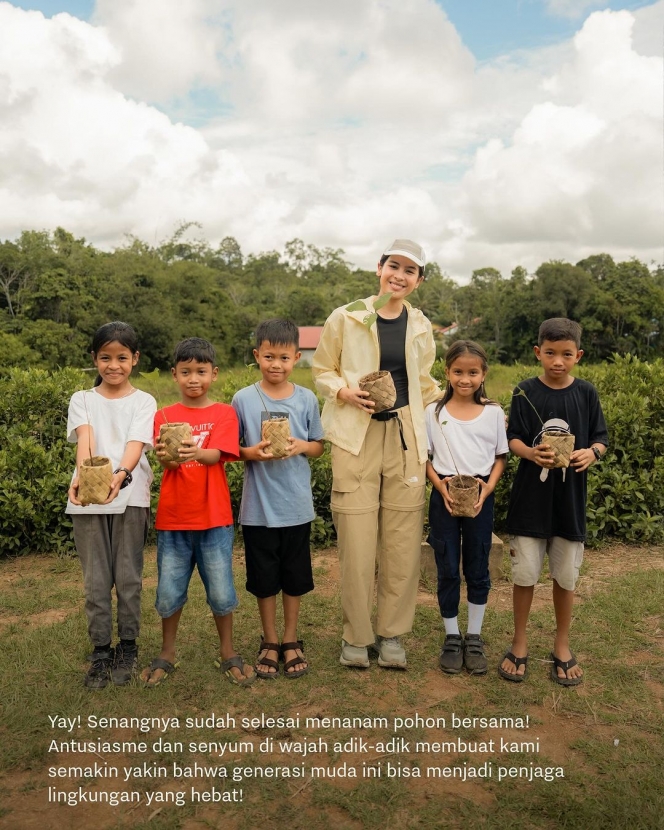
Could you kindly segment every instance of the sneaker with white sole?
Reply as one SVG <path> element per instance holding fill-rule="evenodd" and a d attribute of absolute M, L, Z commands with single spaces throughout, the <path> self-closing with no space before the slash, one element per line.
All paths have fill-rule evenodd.
<path fill-rule="evenodd" d="M 342 639 L 342 649 L 340 659 L 340 664 L 347 667 L 368 668 L 370 664 L 368 654 L 368 650 L 366 646 L 359 647 L 352 645 Z"/>
<path fill-rule="evenodd" d="M 389 637 L 389 638 L 378 636 L 374 645 L 374 649 L 378 651 L 378 665 L 384 668 L 407 669 L 406 652 L 402 645 L 399 637 Z"/>

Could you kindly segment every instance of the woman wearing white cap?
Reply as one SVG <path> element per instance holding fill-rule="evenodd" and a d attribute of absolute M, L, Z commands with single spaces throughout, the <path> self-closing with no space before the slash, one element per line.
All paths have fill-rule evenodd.
<path fill-rule="evenodd" d="M 378 651 L 379 666 L 406 669 L 406 654 L 399 637 L 412 629 L 417 595 L 426 477 L 427 443 L 423 409 L 442 394 L 430 371 L 436 354 L 430 321 L 404 299 L 424 281 L 425 254 L 420 244 L 399 238 L 385 251 L 378 264 L 379 294 L 337 309 L 329 316 L 312 362 L 317 389 L 327 398 L 321 415 L 326 437 L 332 444 L 333 481 L 331 507 L 338 538 L 341 573 L 341 596 L 343 616 L 342 666 L 369 667 L 368 646 Z M 398 396 L 392 409 L 374 414 L 374 404 L 357 383 L 362 376 L 382 369 L 391 372 Z M 375 632 L 371 618 L 374 591 L 376 556 L 378 560 L 378 584 Z"/>

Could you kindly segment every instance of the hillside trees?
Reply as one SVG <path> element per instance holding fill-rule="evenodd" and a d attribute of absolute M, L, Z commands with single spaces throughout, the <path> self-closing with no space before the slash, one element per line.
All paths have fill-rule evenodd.
<path fill-rule="evenodd" d="M 113 251 L 103 251 L 59 227 L 53 232 L 25 230 L 17 240 L 0 242 L 0 344 L 9 366 L 89 366 L 88 346 L 95 328 L 111 319 L 125 319 L 136 327 L 141 342 L 142 368 L 169 367 L 173 345 L 184 336 L 204 336 L 216 345 L 220 366 L 251 361 L 252 333 L 262 319 L 287 315 L 300 325 L 322 325 L 333 308 L 371 294 L 378 288 L 374 265 L 366 270 L 352 267 L 341 249 L 319 248 L 296 238 L 286 243 L 283 251 L 243 254 L 239 242 L 229 235 L 213 246 L 203 238 L 197 223 L 185 223 L 171 237 L 153 246 L 132 236 Z M 607 254 L 598 253 L 575 264 L 559 261 L 542 263 L 532 275 L 519 265 L 508 277 L 489 264 L 474 271 L 467 285 L 458 285 L 435 263 L 428 264 L 426 279 L 411 298 L 438 327 L 458 322 L 457 337 L 471 337 L 485 344 L 493 361 L 507 363 L 530 358 L 540 322 L 550 316 L 572 316 L 584 326 L 584 348 L 590 360 L 601 360 L 615 352 L 649 358 L 664 354 L 664 343 L 660 333 L 664 312 L 664 267 L 651 268 L 635 259 L 617 263 Z"/>

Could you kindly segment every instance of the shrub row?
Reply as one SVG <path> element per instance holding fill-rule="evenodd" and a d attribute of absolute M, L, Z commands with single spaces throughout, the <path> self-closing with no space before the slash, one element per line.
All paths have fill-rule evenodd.
<path fill-rule="evenodd" d="M 74 461 L 74 447 L 66 441 L 67 404 L 72 393 L 90 382 L 89 376 L 72 369 L 54 371 L 13 369 L 0 382 L 0 541 L 2 554 L 73 550 L 70 520 L 64 514 L 66 493 Z M 629 356 L 616 358 L 608 365 L 584 367 L 579 373 L 598 387 L 609 430 L 611 445 L 602 462 L 589 469 L 588 537 L 590 545 L 611 538 L 632 542 L 653 543 L 664 540 L 664 402 L 660 389 L 664 389 L 664 360 L 646 363 Z M 312 461 L 312 482 L 317 518 L 313 526 L 313 543 L 319 547 L 331 543 L 334 534 L 329 505 L 332 478 L 328 449 L 322 457 Z M 503 530 L 509 490 L 518 459 L 512 457 L 497 490 L 496 530 Z M 242 465 L 233 464 L 226 466 L 235 516 L 238 512 L 242 482 Z M 221 397 L 228 403 L 235 391 L 252 380 L 242 374 L 220 384 Z M 151 456 L 156 479 L 152 496 L 155 504 L 162 470 Z M 516 367 L 514 382 L 533 374 L 532 367 Z M 509 397 L 501 401 L 508 410 Z"/>

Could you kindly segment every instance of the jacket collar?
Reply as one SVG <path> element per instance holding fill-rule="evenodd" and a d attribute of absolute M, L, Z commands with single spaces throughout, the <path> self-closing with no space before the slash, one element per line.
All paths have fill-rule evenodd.
<path fill-rule="evenodd" d="M 367 315 L 374 313 L 374 309 L 373 302 L 375 295 L 359 300 L 365 305 L 367 309 L 362 309 L 354 311 L 345 311 L 346 315 L 351 318 L 364 325 L 364 321 Z M 418 309 L 414 309 L 408 301 L 404 300 L 403 302 L 407 310 L 409 325 L 413 327 L 414 331 L 417 332 L 426 328 L 422 323 L 423 316 Z M 352 302 L 347 305 L 352 305 Z"/>

